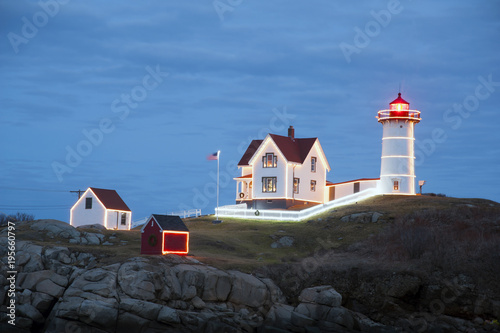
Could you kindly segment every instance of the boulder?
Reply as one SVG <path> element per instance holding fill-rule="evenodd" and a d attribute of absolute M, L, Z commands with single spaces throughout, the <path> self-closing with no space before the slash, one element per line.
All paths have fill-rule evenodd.
<path fill-rule="evenodd" d="M 67 277 L 59 275 L 49 270 L 39 270 L 39 271 L 27 273 L 19 273 L 18 278 L 18 284 L 19 288 L 23 289 L 27 289 L 34 290 L 37 285 L 42 281 L 49 280 L 58 285 L 62 287 L 66 287 L 68 283 Z"/>
<path fill-rule="evenodd" d="M 120 302 L 120 310 L 124 310 L 131 313 L 139 316 L 146 319 L 151 320 L 156 320 L 162 307 L 162 305 L 145 301 L 128 298 L 122 298 Z"/>
<path fill-rule="evenodd" d="M 49 279 L 45 279 L 47 280 L 40 281 L 36 286 L 36 291 L 44 293 L 53 297 L 58 298 L 62 296 L 64 292 L 65 288 L 55 283 L 51 280 Z"/>
<path fill-rule="evenodd" d="M 81 233 L 72 226 L 67 223 L 55 220 L 40 220 L 31 223 L 29 227 L 33 230 L 50 232 L 55 236 L 57 236 L 69 239 L 79 237 Z"/>
<path fill-rule="evenodd" d="M 35 307 L 30 304 L 18 304 L 16 308 L 20 316 L 26 317 L 35 322 L 40 324 L 44 322 L 45 320 L 43 316 Z"/>
<path fill-rule="evenodd" d="M 143 300 L 151 300 L 156 299 L 156 290 L 161 291 L 164 284 L 163 279 L 163 273 L 160 267 L 147 264 L 143 262 L 133 261 L 129 261 L 124 263 L 123 263 L 118 271 L 118 283 L 122 291 L 131 298 L 135 298 Z"/>
<path fill-rule="evenodd" d="M 228 300 L 233 303 L 238 304 L 245 305 L 256 308 L 261 307 L 267 300 L 269 296 L 266 285 L 254 276 L 237 271 L 229 271 L 230 275 L 233 277 L 232 290 L 229 296 Z"/>
<path fill-rule="evenodd" d="M 106 329 L 114 329 L 118 314 L 117 303 L 112 306 L 108 303 L 100 301 L 96 301 L 84 300 L 81 305 L 78 311 L 79 319 L 85 323 L 90 324 Z"/>
<path fill-rule="evenodd" d="M 100 281 L 109 275 L 109 271 L 99 268 L 95 269 L 93 269 L 85 272 L 82 276 L 86 281 L 95 282 Z"/>
<path fill-rule="evenodd" d="M 266 316 L 266 323 L 270 324 L 277 327 L 283 328 L 287 328 L 290 326 L 292 313 L 295 310 L 292 306 L 284 304 L 278 304 L 273 305 L 270 309 Z"/>
<path fill-rule="evenodd" d="M 157 319 L 159 321 L 163 323 L 170 324 L 179 324 L 180 322 L 180 318 L 176 310 L 171 308 L 167 306 L 163 306 L 159 312 Z"/>
<path fill-rule="evenodd" d="M 83 232 L 83 235 L 82 240 L 84 236 L 88 245 L 99 245 L 101 242 L 101 238 L 96 235 L 98 234 L 94 233 Z M 101 235 L 102 237 L 104 236 L 102 235 Z"/>
<path fill-rule="evenodd" d="M 111 332 L 149 332 L 147 328 L 150 321 L 141 317 L 127 312 L 124 312 L 119 314 L 117 321 L 116 329 Z"/>
<path fill-rule="evenodd" d="M 291 323 L 295 326 L 299 327 L 303 327 L 313 325 L 315 321 L 313 319 L 302 314 L 297 312 L 292 312 L 291 315 Z"/>
<path fill-rule="evenodd" d="M 69 258 L 70 253 L 69 249 L 66 247 L 48 247 L 50 248 L 46 248 L 44 254 L 45 258 L 59 260 L 59 257 L 61 253 L 63 253 L 67 255 Z"/>
<path fill-rule="evenodd" d="M 31 304 L 43 315 L 47 315 L 49 311 L 55 302 L 56 300 L 55 298 L 47 294 L 40 292 L 34 292 L 32 298 Z"/>
<path fill-rule="evenodd" d="M 21 267 L 28 263 L 30 259 L 31 254 L 25 251 L 18 251 L 15 255 L 16 261 L 16 265 L 19 267 Z"/>
<path fill-rule="evenodd" d="M 378 222 L 379 218 L 383 216 L 383 214 L 378 212 L 374 212 L 372 215 L 371 220 L 372 223 L 374 223 Z"/>
<path fill-rule="evenodd" d="M 327 321 L 335 323 L 344 327 L 348 329 L 348 330 L 352 330 L 354 325 L 354 320 L 352 316 L 348 310 L 344 308 L 340 307 L 333 307 L 335 308 L 331 308 L 329 312 L 327 317 Z"/>
<path fill-rule="evenodd" d="M 328 286 L 322 286 L 307 288 L 302 291 L 299 297 L 299 301 L 309 303 L 315 303 L 332 307 L 336 307 L 341 306 L 342 302 L 342 297 L 333 287 L 326 285 Z"/>
<path fill-rule="evenodd" d="M 108 230 L 101 224 L 89 224 L 85 225 L 82 225 L 77 227 L 77 229 L 91 229 L 104 230 Z"/>
<path fill-rule="evenodd" d="M 29 261 L 23 266 L 22 271 L 26 273 L 39 271 L 45 269 L 41 255 L 35 254 L 30 253 Z"/>
<path fill-rule="evenodd" d="M 274 282 L 274 281 L 268 278 L 263 278 L 259 279 L 267 286 L 268 291 L 270 295 L 270 300 L 273 304 L 276 303 L 285 303 L 286 299 L 283 294 L 281 290 Z"/>
<path fill-rule="evenodd" d="M 343 223 L 350 222 L 368 223 L 370 222 L 374 223 L 378 221 L 381 216 L 383 216 L 383 214 L 378 212 L 364 212 L 360 213 L 356 213 L 344 216 L 340 219 Z"/>
<path fill-rule="evenodd" d="M 331 307 L 314 303 L 300 303 L 295 309 L 294 311 L 311 318 L 315 320 L 326 320 L 326 319 L 331 308 Z"/>
<path fill-rule="evenodd" d="M 271 246 L 271 248 L 276 248 L 289 247 L 293 246 L 294 242 L 294 238 L 290 236 L 282 236 L 284 237 L 280 237 L 277 241 L 272 243 Z"/>
<path fill-rule="evenodd" d="M 202 309 L 206 307 L 206 305 L 204 301 L 200 298 L 197 296 L 196 296 L 191 300 L 191 304 L 195 307 L 194 308 L 198 309 Z"/>
<path fill-rule="evenodd" d="M 17 241 L 16 246 L 16 250 L 19 251 L 24 251 L 28 253 L 30 253 L 30 255 L 36 255 L 41 256 L 43 247 L 42 246 L 36 245 L 28 241 Z"/>

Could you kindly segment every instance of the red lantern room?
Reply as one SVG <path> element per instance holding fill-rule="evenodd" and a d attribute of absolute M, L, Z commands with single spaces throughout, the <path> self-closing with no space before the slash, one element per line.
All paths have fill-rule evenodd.
<path fill-rule="evenodd" d="M 398 97 L 390 103 L 390 110 L 382 110 L 378 112 L 378 121 L 381 122 L 385 120 L 393 120 L 391 119 L 400 120 L 410 120 L 418 123 L 420 120 L 420 112 L 416 110 L 409 110 L 409 103 L 401 97 L 401 93 L 398 93 Z"/>

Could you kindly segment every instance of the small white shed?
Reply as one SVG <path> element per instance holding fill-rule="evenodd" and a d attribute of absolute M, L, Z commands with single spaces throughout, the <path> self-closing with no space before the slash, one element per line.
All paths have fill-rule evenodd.
<path fill-rule="evenodd" d="M 131 226 L 131 211 L 115 190 L 94 188 L 90 187 L 83 194 L 70 210 L 70 224 L 75 227 L 92 224 L 100 224 L 108 229 L 123 230 L 130 230 Z"/>

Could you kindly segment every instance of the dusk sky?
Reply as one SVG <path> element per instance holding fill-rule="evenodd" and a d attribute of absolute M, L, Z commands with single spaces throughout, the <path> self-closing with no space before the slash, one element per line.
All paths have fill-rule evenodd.
<path fill-rule="evenodd" d="M 0 211 L 8 214 L 20 211 L 34 214 L 36 218 L 51 218 L 69 222 L 69 210 L 78 197 L 70 191 L 92 187 L 115 189 L 132 210 L 134 221 L 147 216 L 199 207 L 204 215 L 214 213 L 216 162 L 206 160 L 208 154 L 221 150 L 220 204 L 235 204 L 237 163 L 251 139 L 262 139 L 269 132 L 286 136 L 288 126 L 294 125 L 296 137 L 318 137 L 333 170 L 326 175 L 329 181 L 338 182 L 354 179 L 379 177 L 382 129 L 375 116 L 401 93 L 413 109 L 421 110 L 422 121 L 416 125 L 416 180 L 427 180 L 424 191 L 465 198 L 485 198 L 500 202 L 500 1 L 408 1 L 251 1 L 247 0 L 163 1 L 79 1 L 75 0 L 5 1 L 0 1 L 0 92 L 1 159 Z"/>

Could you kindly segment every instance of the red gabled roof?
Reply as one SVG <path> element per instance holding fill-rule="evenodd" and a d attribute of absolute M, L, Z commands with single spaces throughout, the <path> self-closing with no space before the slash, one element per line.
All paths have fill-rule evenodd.
<path fill-rule="evenodd" d="M 303 163 L 317 139 L 318 138 L 310 138 L 292 139 L 287 136 L 282 136 L 273 134 L 269 134 L 285 157 L 289 162 Z"/>
<path fill-rule="evenodd" d="M 291 137 L 272 134 L 268 134 L 288 161 L 302 164 L 304 162 L 317 139 L 318 138 L 297 138 L 292 140 Z M 248 166 L 250 161 L 264 140 L 253 140 L 250 144 L 243 156 L 237 166 Z"/>
<path fill-rule="evenodd" d="M 398 93 L 398 98 L 391 102 L 390 105 L 395 104 L 408 104 L 408 105 L 410 104 L 401 97 L 401 93 Z"/>
<path fill-rule="evenodd" d="M 249 165 L 249 162 L 263 141 L 264 140 L 253 140 L 242 157 L 238 164 L 238 166 L 245 166 Z"/>
<path fill-rule="evenodd" d="M 131 211 L 129 208 L 115 190 L 104 189 L 94 188 L 90 187 L 91 191 L 97 196 L 100 202 L 104 205 L 106 209 L 110 209 L 124 211 Z"/>

